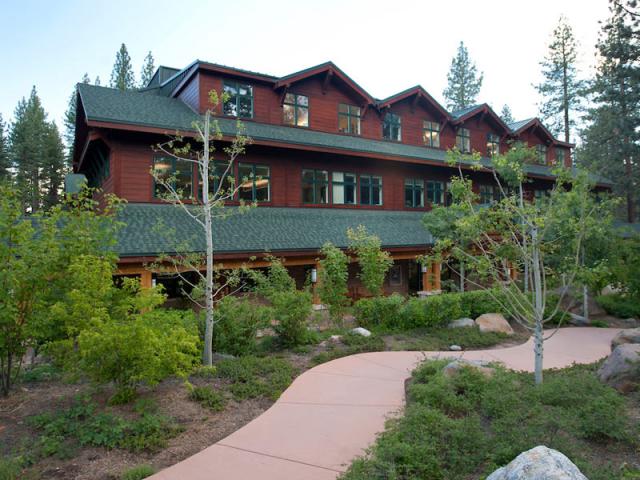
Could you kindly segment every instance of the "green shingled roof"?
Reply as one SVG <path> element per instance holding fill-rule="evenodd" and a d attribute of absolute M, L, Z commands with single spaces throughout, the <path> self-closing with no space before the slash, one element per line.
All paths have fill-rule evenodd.
<path fill-rule="evenodd" d="M 216 253 L 235 253 L 319 250 L 324 243 L 329 241 L 340 247 L 346 247 L 348 243 L 346 232 L 348 228 L 363 225 L 371 232 L 379 236 L 384 247 L 425 247 L 433 243 L 432 237 L 424 228 L 421 221 L 424 212 L 321 208 L 290 208 L 258 207 L 243 213 L 236 213 L 224 219 L 216 220 L 214 224 L 214 243 Z M 176 251 L 176 242 L 188 246 L 188 251 L 199 252 L 205 251 L 205 240 L 201 228 L 191 217 L 178 207 L 165 204 L 126 204 L 119 216 L 126 226 L 119 232 L 117 251 L 121 257 L 151 256 L 163 253 L 170 254 Z M 174 228 L 178 237 L 174 240 L 156 232 L 159 224 Z M 232 211 L 237 207 L 228 207 Z"/>
<path fill-rule="evenodd" d="M 483 104 L 478 104 L 474 105 L 453 111 L 450 113 L 453 118 L 457 119 L 465 115 L 470 112 L 482 107 Z"/>

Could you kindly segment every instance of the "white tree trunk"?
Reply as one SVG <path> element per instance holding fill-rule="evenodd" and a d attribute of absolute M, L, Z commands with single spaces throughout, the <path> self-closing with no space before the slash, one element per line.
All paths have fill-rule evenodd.
<path fill-rule="evenodd" d="M 583 285 L 583 317 L 588 324 L 589 320 L 589 308 L 588 304 L 589 300 L 589 294 L 587 285 Z"/>
<path fill-rule="evenodd" d="M 534 370 L 535 383 L 538 385 L 542 383 L 543 379 L 543 331 L 544 309 L 542 274 L 540 267 L 540 248 L 537 237 L 537 227 L 534 226 L 531 231 L 532 267 L 533 278 L 534 310 L 533 314 L 535 322 L 534 331 L 534 353 L 535 357 Z"/>
<path fill-rule="evenodd" d="M 203 364 L 211 367 L 213 359 L 212 345 L 214 304 L 213 299 L 213 261 L 212 214 L 209 199 L 209 171 L 210 153 L 209 149 L 210 125 L 210 114 L 208 111 L 205 116 L 203 145 L 204 143 L 204 151 L 202 160 L 197 166 L 201 169 L 200 175 L 202 188 L 201 194 L 203 203 L 206 244 L 206 266 L 205 289 L 205 305 L 206 313 L 204 343 L 203 360 Z"/>
<path fill-rule="evenodd" d="M 464 292 L 465 290 L 465 266 L 463 261 L 461 259 L 460 264 L 459 272 L 460 278 L 460 292 Z"/>

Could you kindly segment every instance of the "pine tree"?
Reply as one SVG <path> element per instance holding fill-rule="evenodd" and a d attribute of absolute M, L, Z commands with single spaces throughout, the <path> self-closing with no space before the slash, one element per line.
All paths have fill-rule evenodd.
<path fill-rule="evenodd" d="M 94 83 L 94 85 L 99 86 L 101 85 L 101 81 L 99 76 L 96 76 Z"/>
<path fill-rule="evenodd" d="M 599 61 L 595 78 L 591 89 L 593 96 L 594 107 L 589 109 L 587 117 L 588 125 L 583 132 L 583 145 L 577 157 L 579 162 L 591 170 L 606 176 L 615 182 L 615 191 L 626 198 L 626 220 L 633 223 L 636 219 L 636 211 L 640 181 L 640 170 L 638 164 L 640 156 L 640 37 L 633 4 L 624 9 L 619 8 L 620 2 L 615 0 L 610 3 L 611 16 L 603 26 L 597 46 Z"/>
<path fill-rule="evenodd" d="M 153 76 L 155 72 L 154 58 L 150 50 L 145 58 L 143 66 L 141 70 L 140 81 L 140 88 L 145 88 Z"/>
<path fill-rule="evenodd" d="M 112 88 L 116 88 L 120 90 L 131 90 L 135 88 L 135 79 L 132 67 L 131 59 L 125 44 L 123 43 L 116 55 L 116 58 L 111 75 L 110 86 Z"/>
<path fill-rule="evenodd" d="M 508 125 L 515 122 L 515 120 L 511 111 L 510 107 L 506 104 L 504 104 L 500 115 L 501 119 Z"/>
<path fill-rule="evenodd" d="M 1 113 L 0 116 L 0 180 L 10 179 L 10 164 L 8 147 L 8 143 L 7 139 L 5 135 L 5 124 L 3 120 Z"/>
<path fill-rule="evenodd" d="M 65 165 L 65 158 L 64 145 L 55 122 L 52 122 L 47 124 L 43 140 L 43 155 L 47 162 L 44 164 L 42 173 L 43 179 L 43 203 L 45 208 L 50 208 L 58 203 L 66 170 Z"/>
<path fill-rule="evenodd" d="M 443 93 L 446 100 L 447 109 L 454 110 L 465 108 L 474 104 L 482 86 L 483 74 L 478 72 L 476 67 L 469 57 L 469 53 L 463 42 L 460 42 L 456 55 L 452 60 L 450 69 L 447 75 L 448 84 Z"/>
<path fill-rule="evenodd" d="M 541 116 L 544 122 L 555 135 L 563 134 L 565 142 L 569 142 L 571 137 L 571 131 L 575 124 L 575 115 L 582 110 L 582 99 L 584 95 L 585 82 L 578 78 L 578 71 L 576 66 L 578 46 L 571 27 L 565 17 L 561 16 L 556 27 L 553 31 L 547 54 L 541 64 L 544 81 L 536 86 L 537 91 L 542 96 L 539 106 Z"/>
<path fill-rule="evenodd" d="M 73 158 L 73 148 L 75 136 L 76 109 L 77 95 L 77 87 L 75 87 L 69 98 L 68 105 L 64 118 L 64 137 L 67 153 L 66 157 L 68 165 L 71 165 Z M 81 82 L 85 84 L 90 84 L 90 79 L 87 73 L 85 73 Z"/>

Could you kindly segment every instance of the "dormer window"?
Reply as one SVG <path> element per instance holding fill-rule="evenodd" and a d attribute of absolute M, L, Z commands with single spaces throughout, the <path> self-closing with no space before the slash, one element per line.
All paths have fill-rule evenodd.
<path fill-rule="evenodd" d="M 384 118 L 383 125 L 383 138 L 389 140 L 397 141 L 401 141 L 401 119 L 398 115 L 391 113 L 387 113 Z"/>
<path fill-rule="evenodd" d="M 360 135 L 361 108 L 355 106 L 341 103 L 338 107 L 338 132 L 356 135 Z"/>
<path fill-rule="evenodd" d="M 467 153 L 471 152 L 471 144 L 470 133 L 469 129 L 463 128 L 459 128 L 456 135 L 456 146 L 460 152 Z"/>
<path fill-rule="evenodd" d="M 223 87 L 223 92 L 226 97 L 223 104 L 223 114 L 240 118 L 253 118 L 253 89 L 251 85 L 243 84 L 236 82 L 225 81 Z"/>
<path fill-rule="evenodd" d="M 487 136 L 487 146 L 486 144 L 487 152 L 487 156 L 492 157 L 499 154 L 499 150 L 500 138 L 497 134 L 488 133 Z"/>
<path fill-rule="evenodd" d="M 438 122 L 428 121 L 423 121 L 423 137 L 424 145 L 429 147 L 438 148 L 440 147 L 440 125 Z"/>
<path fill-rule="evenodd" d="M 537 161 L 539 164 L 546 165 L 547 147 L 544 145 L 538 144 L 540 145 L 536 145 Z"/>
<path fill-rule="evenodd" d="M 283 119 L 285 124 L 288 125 L 302 127 L 309 127 L 309 100 L 307 96 L 290 93 L 286 93 L 283 105 Z"/>
<path fill-rule="evenodd" d="M 564 166 L 565 162 L 565 150 L 562 148 L 556 148 L 555 151 L 555 156 L 556 164 L 559 165 Z"/>

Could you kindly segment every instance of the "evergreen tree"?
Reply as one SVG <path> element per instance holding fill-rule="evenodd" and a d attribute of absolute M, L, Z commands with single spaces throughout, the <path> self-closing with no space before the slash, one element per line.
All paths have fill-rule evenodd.
<path fill-rule="evenodd" d="M 476 67 L 469 57 L 469 53 L 463 42 L 460 42 L 456 55 L 452 60 L 450 69 L 447 75 L 448 84 L 443 93 L 446 100 L 447 109 L 454 110 L 465 108 L 474 104 L 480 91 L 483 79 L 483 74 L 478 72 Z"/>
<path fill-rule="evenodd" d="M 55 205 L 59 202 L 66 170 L 65 165 L 65 155 L 64 146 L 58 129 L 55 123 L 53 122 L 47 124 L 43 140 L 43 157 L 47 160 L 43 166 L 42 178 L 43 182 L 42 188 L 43 192 L 43 204 L 45 208 L 49 208 Z"/>
<path fill-rule="evenodd" d="M 140 88 L 145 88 L 153 76 L 155 72 L 154 58 L 150 50 L 145 58 L 143 66 L 141 70 L 140 81 Z"/>
<path fill-rule="evenodd" d="M 68 105 L 64 118 L 64 138 L 66 146 L 67 156 L 66 154 L 67 163 L 71 165 L 73 158 L 73 147 L 75 136 L 76 108 L 77 90 L 75 86 L 73 91 L 69 98 Z M 82 79 L 82 83 L 86 84 L 90 84 L 90 79 L 87 73 L 85 73 Z"/>
<path fill-rule="evenodd" d="M 0 116 L 0 180 L 4 180 L 10 178 L 10 162 L 9 157 L 8 144 L 7 139 L 5 135 L 5 126 L 1 113 Z"/>
<path fill-rule="evenodd" d="M 504 104 L 500 114 L 501 119 L 508 125 L 515 122 L 515 120 L 512 114 L 510 107 L 506 104 Z"/>
<path fill-rule="evenodd" d="M 130 90 L 135 88 L 135 79 L 132 67 L 132 62 L 125 44 L 123 43 L 116 55 L 116 58 L 111 75 L 110 86 L 112 88 L 116 88 L 120 90 Z"/>
<path fill-rule="evenodd" d="M 632 4 L 620 9 L 620 2 L 615 0 L 610 3 L 611 16 L 603 26 L 597 46 L 599 61 L 595 78 L 591 88 L 594 106 L 587 113 L 588 126 L 583 132 L 583 145 L 577 157 L 578 161 L 592 170 L 615 181 L 615 191 L 626 198 L 626 213 L 627 221 L 632 222 L 636 220 L 636 211 L 640 181 L 640 171 L 638 165 L 640 158 L 640 39 L 638 33 L 637 14 Z"/>
<path fill-rule="evenodd" d="M 561 16 L 556 27 L 553 32 L 546 57 L 540 62 L 544 81 L 535 87 L 542 98 L 539 105 L 541 117 L 545 123 L 555 135 L 563 134 L 566 142 L 570 141 L 572 128 L 575 124 L 575 114 L 581 110 L 581 103 L 584 92 L 584 82 L 578 78 L 578 73 L 576 65 L 578 46 L 571 27 L 565 17 Z"/>
<path fill-rule="evenodd" d="M 101 85 L 101 81 L 99 76 L 96 76 L 96 78 L 94 82 L 94 85 L 99 86 Z"/>

